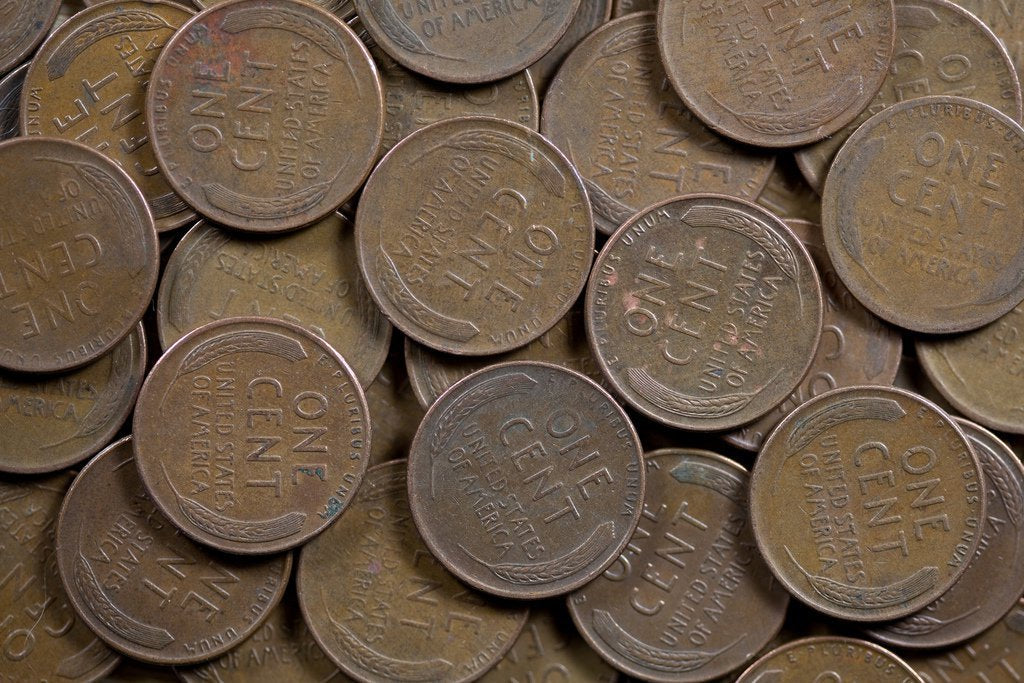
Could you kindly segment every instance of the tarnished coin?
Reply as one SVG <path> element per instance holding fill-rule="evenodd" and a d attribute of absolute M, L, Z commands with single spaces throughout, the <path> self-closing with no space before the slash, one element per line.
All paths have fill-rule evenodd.
<path fill-rule="evenodd" d="M 163 666 L 146 664 L 126 657 L 111 674 L 102 679 L 102 683 L 180 683 L 180 679 L 175 674 L 172 668 Z"/>
<path fill-rule="evenodd" d="M 187 22 L 169 41 L 153 69 L 146 102 L 147 121 L 159 165 L 173 188 L 201 214 L 228 226 L 260 232 L 276 232 L 296 228 L 326 217 L 358 190 L 377 157 L 381 137 L 383 110 L 379 76 L 366 48 L 342 20 L 319 7 L 293 0 L 235 0 L 208 9 Z"/>
<path fill-rule="evenodd" d="M 429 408 L 409 452 L 409 498 L 414 521 L 431 552 L 458 577 L 476 588 L 504 597 L 537 599 L 567 593 L 589 582 L 614 561 L 636 529 L 645 490 L 640 441 L 624 410 L 601 387 L 581 374 L 547 363 L 515 362 L 491 366 L 456 383 Z"/>
<path fill-rule="evenodd" d="M 644 680 L 671 683 L 709 681 L 741 667 L 774 638 L 782 626 L 790 598 L 757 553 L 751 531 L 747 506 L 748 472 L 732 461 L 711 452 L 688 449 L 663 449 L 646 455 L 647 488 L 640 524 L 622 554 L 602 576 L 569 597 L 570 612 L 585 637 L 601 655 L 619 669 Z"/>
<path fill-rule="evenodd" d="M 364 395 L 349 365 L 329 344 L 296 325 L 266 318 L 232 318 L 203 326 L 175 343 L 154 366 L 141 390 L 134 416 L 135 447 L 138 469 L 151 496 L 164 514 L 191 538 L 224 551 L 247 554 L 276 552 L 303 544 L 331 524 L 347 508 L 369 462 L 370 428 Z"/>
<path fill-rule="evenodd" d="M 298 563 L 297 586 L 303 615 L 319 645 L 347 673 L 363 682 L 432 681 L 459 683 L 474 680 L 494 665 L 511 648 L 527 619 L 527 608 L 496 601 L 463 586 L 427 551 L 410 517 L 406 486 L 406 461 L 396 460 L 370 468 L 344 524 L 336 525 L 304 547 Z"/>
<path fill-rule="evenodd" d="M 357 265 L 354 229 L 349 220 L 336 213 L 305 229 L 283 235 L 267 236 L 231 232 L 205 222 L 198 223 L 178 243 L 164 271 L 157 300 L 157 319 L 162 347 L 166 349 L 184 335 L 205 324 L 230 317 L 261 316 L 284 320 L 301 326 L 325 340 L 347 360 L 364 388 L 371 384 L 387 358 L 392 327 L 371 298 L 363 282 Z"/>
<path fill-rule="evenodd" d="M 111 351 L 139 322 L 155 290 L 159 264 L 157 236 L 147 203 L 138 188 L 116 164 L 83 144 L 58 140 L 19 138 L 0 143 L 0 298 L 4 324 L 0 326 L 0 367 L 16 371 L 56 372 L 84 365 Z"/>
<path fill-rule="evenodd" d="M 574 161 L 585 181 L 598 228 L 609 235 L 640 210 L 662 200 L 692 192 L 714 192 L 755 200 L 768 178 L 774 162 L 773 156 L 722 139 L 685 108 L 667 80 L 657 51 L 654 14 L 635 14 L 606 24 L 588 37 L 564 62 L 544 99 L 541 130 Z"/>
<path fill-rule="evenodd" d="M 1024 193 L 1017 191 L 1024 178 L 1024 128 L 990 106 L 958 97 L 943 96 L 916 99 L 896 104 L 873 117 L 852 135 L 838 155 L 826 183 L 823 199 L 823 225 L 826 248 L 837 273 L 855 297 L 876 315 L 900 327 L 924 333 L 951 333 L 975 329 L 1007 313 L 1024 298 L 1024 227 L 1019 218 L 1024 209 Z"/>
<path fill-rule="evenodd" d="M 785 220 L 804 220 L 821 225 L 821 203 L 819 194 L 810 187 L 798 169 L 792 156 L 785 154 L 778 157 L 766 184 L 757 198 L 756 203 Z"/>
<path fill-rule="evenodd" d="M 29 64 L 27 62 L 0 79 L 0 141 L 18 136 L 20 130 L 19 121 L 19 104 L 22 88 Z"/>
<path fill-rule="evenodd" d="M 520 347 L 541 336 L 568 312 L 586 283 L 592 261 L 595 236 L 591 211 L 582 181 L 570 162 L 547 140 L 527 128 L 499 119 L 466 117 L 432 124 L 402 141 L 379 163 L 361 195 L 356 223 L 359 263 L 373 296 L 393 324 L 414 340 L 441 351 L 463 355 L 495 354 Z"/>
<path fill-rule="evenodd" d="M 948 413 L 953 414 L 956 410 L 938 391 L 929 379 L 923 369 L 913 346 L 904 345 L 903 353 L 897 373 L 892 385 L 923 396 L 937 405 Z"/>
<path fill-rule="evenodd" d="M 191 542 L 172 526 L 155 506 L 143 486 L 133 460 L 131 437 L 116 442 L 89 462 L 74 481 L 63 503 L 57 527 L 57 558 L 60 575 L 76 612 L 92 630 L 112 647 L 136 659 L 157 664 L 185 664 L 203 661 L 227 652 L 255 631 L 282 597 L 291 569 L 291 555 L 280 555 L 268 558 L 245 558 L 219 553 Z"/>
<path fill-rule="evenodd" d="M 693 195 L 656 204 L 627 222 L 608 240 L 597 259 L 586 293 L 585 311 L 588 334 L 600 367 L 619 394 L 645 415 L 673 427 L 704 431 L 734 428 L 769 412 L 797 387 L 811 363 L 822 330 L 822 290 L 811 258 L 799 240 L 780 220 L 754 204 L 716 195 Z"/>
<path fill-rule="evenodd" d="M 370 453 L 370 465 L 375 465 L 389 460 L 406 458 L 417 428 L 425 412 L 413 392 L 407 372 L 403 351 L 405 344 L 404 339 L 392 340 L 392 350 L 379 374 L 365 391 L 373 435 Z"/>
<path fill-rule="evenodd" d="M 306 3 L 318 6 L 343 18 L 349 18 L 355 15 L 356 11 L 352 0 L 304 0 Z M 207 8 L 230 1 L 231 0 L 191 0 L 198 8 L 203 9 Z"/>
<path fill-rule="evenodd" d="M 6 73 L 29 56 L 47 35 L 56 18 L 61 5 L 61 0 L 5 0 L 0 6 L 0 74 Z"/>
<path fill-rule="evenodd" d="M 667 0 L 659 4 L 658 21 L 659 46 L 669 78 L 686 105 L 714 129 L 736 140 L 767 147 L 787 147 L 807 144 L 826 137 L 849 123 L 869 104 L 883 82 L 893 54 L 895 30 L 893 0 L 860 0 L 856 2 L 813 1 L 806 3 L 772 0 L 753 6 L 718 0 Z"/>
<path fill-rule="evenodd" d="M 953 0 L 956 4 L 971 12 L 992 29 L 1001 42 L 1006 48 L 1019 75 L 1024 65 L 1024 8 L 1015 3 L 1004 0 Z"/>
<path fill-rule="evenodd" d="M 820 636 L 801 639 L 785 644 L 762 657 L 741 675 L 736 683 L 766 683 L 778 681 L 809 683 L 841 682 L 860 683 L 923 683 L 921 679 L 905 661 L 880 646 L 864 640 L 835 636 Z"/>
<path fill-rule="evenodd" d="M 528 68 L 539 94 L 543 96 L 561 64 L 577 45 L 592 32 L 610 20 L 612 10 L 613 0 L 582 0 L 568 28 L 556 44 L 542 57 Z"/>
<path fill-rule="evenodd" d="M 840 388 L 812 399 L 792 412 L 767 439 L 755 463 L 751 479 L 750 510 L 757 544 L 777 577 L 796 597 L 825 614 L 854 621 L 878 621 L 902 618 L 923 608 L 944 595 L 964 571 L 980 543 L 985 510 L 985 488 L 980 465 L 961 429 L 933 403 L 903 390 L 878 386 Z"/>
<path fill-rule="evenodd" d="M 618 18 L 630 13 L 639 12 L 656 11 L 658 7 L 658 0 L 614 0 L 613 17 Z"/>

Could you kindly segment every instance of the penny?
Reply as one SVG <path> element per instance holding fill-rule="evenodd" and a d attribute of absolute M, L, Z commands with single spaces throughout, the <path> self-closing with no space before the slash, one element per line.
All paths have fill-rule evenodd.
<path fill-rule="evenodd" d="M 146 103 L 147 122 L 159 165 L 173 188 L 201 214 L 224 225 L 259 232 L 280 232 L 309 224 L 329 215 L 357 191 L 378 157 L 383 115 L 380 81 L 367 49 L 341 19 L 318 7 L 293 0 L 239 0 L 210 7 L 184 24 L 169 40 L 153 68 Z"/>
<path fill-rule="evenodd" d="M 907 663 L 889 651 L 868 641 L 836 636 L 822 636 L 796 640 L 779 647 L 758 660 L 739 678 L 737 683 L 767 683 L 771 681 L 852 681 L 856 683 L 891 681 L 898 683 L 923 683 L 921 679 Z"/>
<path fill-rule="evenodd" d="M 492 667 L 512 646 L 529 616 L 526 607 L 498 602 L 463 586 L 427 551 L 409 515 L 405 460 L 395 460 L 370 468 L 344 524 L 337 524 L 303 548 L 297 567 L 298 594 L 303 615 L 319 645 L 343 671 L 363 682 L 443 680 L 447 683 L 460 683 L 473 680 Z"/>
<path fill-rule="evenodd" d="M 159 260 L 156 230 L 144 197 L 125 172 L 101 154 L 79 143 L 47 139 L 19 138 L 0 143 L 0 248 L 0 296 L 5 325 L 0 325 L 0 367 L 16 371 L 55 372 L 82 366 L 112 350 L 139 322 L 156 287 Z"/>
<path fill-rule="evenodd" d="M 664 199 L 691 192 L 720 193 L 755 200 L 768 178 L 774 162 L 771 156 L 722 139 L 685 108 L 668 81 L 658 55 L 654 14 L 635 14 L 608 23 L 587 37 L 563 64 L 545 97 L 541 130 L 575 162 L 586 184 L 599 230 L 609 235 L 640 210 Z"/>
<path fill-rule="evenodd" d="M 823 198 L 823 224 L 826 247 L 837 274 L 855 297 L 878 317 L 904 328 L 923 333 L 950 333 L 973 330 L 1005 314 L 1024 299 L 1024 248 L 1006 247 L 1024 242 L 1024 226 L 1017 219 L 1024 207 L 1024 196 L 1015 190 L 1024 173 L 1024 128 L 990 106 L 955 96 L 918 98 L 891 106 L 865 123 L 840 150 L 827 181 Z"/>
<path fill-rule="evenodd" d="M 685 104 L 713 129 L 736 140 L 765 147 L 790 147 L 811 143 L 844 128 L 870 103 L 883 82 L 893 54 L 895 29 L 893 0 L 863 0 L 859 2 L 815 2 L 799 4 L 785 0 L 770 0 L 755 7 L 721 1 L 674 0 L 658 4 L 658 43 L 669 78 Z"/>
<path fill-rule="evenodd" d="M 793 219 L 808 221 L 821 225 L 821 201 L 816 191 L 810 187 L 801 174 L 791 155 L 779 155 L 768 180 L 755 202 L 777 216 L 787 220 Z"/>
<path fill-rule="evenodd" d="M 355 15 L 356 11 L 352 0 L 303 0 L 309 4 L 315 5 L 335 14 L 343 19 L 347 19 Z M 228 2 L 231 0 L 191 0 L 199 9 L 204 9 Z"/>
<path fill-rule="evenodd" d="M 542 57 L 529 67 L 529 71 L 534 80 L 538 92 L 542 95 L 546 92 L 560 65 L 576 46 L 591 33 L 609 20 L 611 16 L 613 0 L 582 0 L 568 28 L 556 44 Z"/>
<path fill-rule="evenodd" d="M 904 389 L 923 396 L 937 405 L 948 413 L 952 414 L 957 411 L 938 391 L 925 373 L 913 346 L 904 345 L 903 353 L 896 377 L 893 382 L 893 386 Z"/>
<path fill-rule="evenodd" d="M 714 195 L 694 195 L 661 202 L 629 220 L 608 240 L 596 261 L 585 299 L 586 330 L 599 365 L 617 393 L 643 414 L 672 427 L 701 431 L 735 428 L 769 412 L 797 387 L 811 364 L 821 332 L 823 300 L 815 268 L 805 248 L 781 220 L 755 205 L 736 199 Z"/>
<path fill-rule="evenodd" d="M 8 72 L 30 55 L 46 36 L 56 19 L 61 4 L 60 0 L 9 0 L 0 5 L 0 75 Z"/>
<path fill-rule="evenodd" d="M 370 455 L 370 464 L 374 465 L 393 459 L 406 458 L 417 428 L 424 414 L 424 410 L 413 393 L 402 353 L 405 344 L 401 339 L 392 341 L 392 350 L 381 371 L 365 392 L 373 433 Z"/>
<path fill-rule="evenodd" d="M 1022 71 L 1024 56 L 1024 14 L 1016 3 L 988 0 L 954 0 L 956 4 L 972 13 L 993 30 L 996 35 L 1007 50 L 1019 76 Z"/>
<path fill-rule="evenodd" d="M 620 557 L 600 577 L 572 595 L 569 600 L 571 614 L 586 640 L 608 661 L 622 671 L 648 681 L 672 682 L 709 681 L 741 667 L 775 637 L 784 623 L 789 597 L 757 553 L 750 527 L 747 505 L 748 472 L 734 462 L 711 452 L 688 449 L 664 449 L 645 455 L 647 487 L 640 524 Z"/>
<path fill-rule="evenodd" d="M 638 12 L 656 11 L 658 8 L 658 0 L 615 0 L 613 10 L 613 17 L 617 18 L 631 13 Z"/>
<path fill-rule="evenodd" d="M 116 650 L 145 662 L 164 665 L 196 663 L 225 653 L 255 631 L 282 597 L 291 569 L 291 555 L 254 559 L 223 554 L 194 544 L 171 525 L 153 503 L 142 484 L 133 460 L 131 437 L 125 437 L 104 450 L 81 471 L 66 495 L 57 524 L 57 560 L 62 580 L 77 614 L 96 634 Z"/>
<path fill-rule="evenodd" d="M 0 140 L 16 137 L 19 133 L 19 103 L 26 72 L 29 66 L 27 62 L 0 79 Z"/>
<path fill-rule="evenodd" d="M 359 264 L 375 300 L 395 326 L 416 341 L 441 351 L 463 355 L 496 354 L 526 345 L 551 328 L 573 305 L 588 278 L 595 238 L 591 211 L 583 184 L 570 162 L 547 140 L 525 127 L 498 119 L 467 117 L 438 122 L 402 140 L 379 164 L 363 189 L 356 221 Z"/>
<path fill-rule="evenodd" d="M 896 48 L 888 75 L 872 101 L 852 122 L 826 139 L 796 152 L 798 164 L 808 182 L 820 192 L 823 188 L 827 174 L 839 149 L 852 133 L 873 115 L 896 103 L 918 97 L 943 94 L 967 97 L 991 105 L 1016 121 L 1021 119 L 1021 90 L 1017 74 L 1009 57 L 990 29 L 972 15 L 946 0 L 896 0 Z"/>
<path fill-rule="evenodd" d="M 180 683 L 180 679 L 176 676 L 172 668 L 155 665 L 148 665 L 125 657 L 117 668 L 109 675 L 103 679 L 103 683 Z"/>

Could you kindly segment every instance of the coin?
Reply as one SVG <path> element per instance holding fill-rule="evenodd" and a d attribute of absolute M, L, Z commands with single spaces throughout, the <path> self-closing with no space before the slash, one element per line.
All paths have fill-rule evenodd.
<path fill-rule="evenodd" d="M 153 664 L 183 664 L 200 662 L 228 651 L 257 629 L 283 595 L 291 568 L 290 554 L 257 559 L 226 555 L 194 544 L 176 530 L 158 510 L 143 487 L 133 460 L 131 437 L 125 437 L 98 454 L 78 475 L 64 500 L 57 526 L 57 559 L 61 577 L 75 611 L 96 634 L 119 652 Z"/>
<path fill-rule="evenodd" d="M 904 389 L 920 395 L 931 401 L 948 413 L 953 414 L 956 410 L 938 391 L 924 372 L 914 347 L 904 344 L 903 353 L 893 386 Z"/>
<path fill-rule="evenodd" d="M 297 586 L 303 615 L 319 645 L 347 673 L 364 682 L 443 680 L 452 683 L 474 680 L 496 663 L 514 643 L 529 614 L 525 607 L 498 602 L 463 586 L 427 551 L 410 518 L 406 487 L 406 461 L 396 460 L 371 467 L 344 524 L 336 525 L 304 547 L 298 561 Z"/>
<path fill-rule="evenodd" d="M 747 507 L 748 472 L 733 461 L 711 452 L 688 449 L 666 449 L 647 454 L 644 459 L 648 485 L 639 526 L 622 554 L 600 577 L 569 597 L 570 612 L 585 638 L 598 653 L 617 668 L 643 680 L 676 683 L 712 680 L 742 666 L 776 636 L 783 624 L 789 597 L 755 550 Z"/>
<path fill-rule="evenodd" d="M 811 143 L 842 129 L 869 104 L 883 82 L 893 54 L 895 29 L 893 0 L 862 0 L 858 2 L 814 2 L 801 4 L 784 0 L 771 0 L 755 7 L 718 0 L 673 0 L 658 4 L 658 43 L 669 78 L 685 104 L 717 132 L 743 142 L 768 147 L 790 147 Z"/>
<path fill-rule="evenodd" d="M 60 0 L 9 0 L 0 5 L 0 74 L 6 73 L 27 58 L 44 39 L 55 21 L 61 4 Z"/>
<path fill-rule="evenodd" d="M 658 7 L 658 0 L 614 0 L 613 17 L 617 18 L 630 13 L 639 12 L 656 11 Z"/>
<path fill-rule="evenodd" d="M 152 217 L 142 194 L 118 165 L 80 143 L 53 140 L 21 138 L 0 142 L 0 295 L 5 324 L 0 327 L 0 367 L 16 371 L 55 372 L 83 366 L 108 352 L 138 324 L 155 289 L 158 273 L 158 246 Z"/>
<path fill-rule="evenodd" d="M 821 201 L 816 191 L 807 184 L 791 155 L 779 155 L 777 159 L 768 180 L 755 202 L 777 216 L 787 220 L 793 219 L 809 221 L 821 225 Z"/>
<path fill-rule="evenodd" d="M 259 232 L 279 232 L 309 224 L 329 215 L 358 190 L 378 155 L 383 115 L 379 76 L 365 47 L 341 19 L 313 5 L 293 0 L 239 0 L 211 7 L 184 24 L 169 41 L 153 68 L 146 103 L 147 122 L 159 165 L 173 188 L 200 213 L 227 226 Z"/>
<path fill-rule="evenodd" d="M 1018 74 L 1022 72 L 1024 53 L 1024 16 L 1015 2 L 1008 2 L 988 0 L 954 0 L 956 4 L 971 12 L 992 29 L 1002 44 L 1006 47 Z"/>
<path fill-rule="evenodd" d="M 806 249 L 781 221 L 754 204 L 718 195 L 694 195 L 658 203 L 628 221 L 608 240 L 595 263 L 585 300 L 587 330 L 598 364 L 618 393 L 638 411 L 669 426 L 700 431 L 734 428 L 769 412 L 797 387 L 811 363 L 821 332 L 823 298 L 815 269 Z"/>
<path fill-rule="evenodd" d="M 635 14 L 608 23 L 587 37 L 563 64 L 545 97 L 541 130 L 575 162 L 586 184 L 599 230 L 609 235 L 641 209 L 665 199 L 690 192 L 715 192 L 755 200 L 770 175 L 774 157 L 722 139 L 686 109 L 667 80 L 657 52 L 654 14 Z"/>
<path fill-rule="evenodd" d="M 770 681 L 813 681 L 817 682 L 834 681 L 872 682 L 891 681 L 899 683 L 923 683 L 921 679 L 907 663 L 889 651 L 867 641 L 837 636 L 822 636 L 796 640 L 779 647 L 758 660 L 739 678 L 737 683 L 766 683 Z"/>
<path fill-rule="evenodd" d="M 126 657 L 112 673 L 103 679 L 103 683 L 180 683 L 180 679 L 176 676 L 172 668 L 155 665 L 148 665 Z"/>
<path fill-rule="evenodd" d="M 393 459 L 406 458 L 417 428 L 424 414 L 424 409 L 417 400 L 411 388 L 402 351 L 405 345 L 403 339 L 393 339 L 391 352 L 381 371 L 365 392 L 373 433 L 370 455 L 370 465 L 374 465 Z"/>
<path fill-rule="evenodd" d="M 942 96 L 916 99 L 896 104 L 873 117 L 852 135 L 838 155 L 826 183 L 823 199 L 823 224 L 826 247 L 837 274 L 857 299 L 882 319 L 911 330 L 928 333 L 964 332 L 982 326 L 1005 314 L 1024 299 L 1024 246 L 1024 227 L 1017 218 L 1024 209 L 1024 196 L 1015 189 L 1024 175 L 1024 128 L 988 105 L 957 97 Z"/>
<path fill-rule="evenodd" d="M 9 73 L 0 80 L 0 140 L 16 137 L 19 133 L 19 104 L 22 88 L 27 70 L 29 65 L 26 63 Z"/>
<path fill-rule="evenodd" d="M 612 10 L 613 0 L 582 0 L 568 28 L 556 44 L 548 52 L 529 67 L 529 71 L 534 80 L 538 92 L 542 95 L 546 92 L 560 65 L 583 39 L 610 19 Z"/>
<path fill-rule="evenodd" d="M 521 347 L 543 334 L 568 312 L 586 283 L 593 255 L 594 233 L 592 216 L 583 184 L 572 165 L 551 143 L 523 126 L 495 119 L 466 117 L 439 122 L 412 134 L 388 153 L 371 176 L 361 196 L 356 224 L 359 264 L 373 296 L 393 324 L 415 341 L 445 352 L 466 355 L 494 354 Z"/>
<path fill-rule="evenodd" d="M 322 8 L 337 15 L 342 18 L 349 18 L 356 13 L 352 0 L 304 0 L 305 2 Z M 231 0 L 191 0 L 198 8 L 203 9 L 215 6 Z"/>

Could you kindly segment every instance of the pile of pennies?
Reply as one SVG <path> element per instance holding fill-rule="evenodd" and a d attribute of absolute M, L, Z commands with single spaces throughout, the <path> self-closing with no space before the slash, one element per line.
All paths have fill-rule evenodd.
<path fill-rule="evenodd" d="M 1024 54 L 1024 3 L 1005 0 L 198 0 L 0 0 L 0 682 L 164 681 L 589 683 L 610 681 L 788 683 L 1019 681 L 1024 677 L 1024 466 L 1024 250 L 1024 135 L 1019 60 Z"/>

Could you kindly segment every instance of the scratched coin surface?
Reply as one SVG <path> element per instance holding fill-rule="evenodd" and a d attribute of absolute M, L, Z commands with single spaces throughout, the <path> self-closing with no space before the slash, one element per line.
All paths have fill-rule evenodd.
<path fill-rule="evenodd" d="M 779 647 L 760 658 L 738 678 L 737 683 L 767 683 L 771 681 L 815 682 L 836 681 L 849 681 L 853 683 L 923 683 L 921 679 L 905 661 L 891 652 L 873 643 L 863 640 L 837 636 L 819 636 L 795 640 Z"/>
<path fill-rule="evenodd" d="M 260 316 L 284 320 L 302 326 L 325 340 L 345 357 L 363 387 L 370 385 L 388 355 L 391 326 L 374 303 L 362 281 L 356 260 L 354 229 L 349 220 L 336 213 L 305 229 L 281 235 L 267 236 L 230 231 L 202 221 L 180 240 L 165 268 L 157 299 L 157 316 L 161 346 L 166 349 L 184 335 L 205 324 L 229 317 Z"/>
<path fill-rule="evenodd" d="M 1024 128 L 990 106 L 956 96 L 918 98 L 897 104 L 874 116 L 853 134 L 840 151 L 826 182 L 823 200 L 823 229 L 828 254 L 839 277 L 858 300 L 883 320 L 917 332 L 946 333 L 969 331 L 990 322 L 1011 310 L 1024 298 L 1024 226 L 1018 218 L 1024 210 L 1024 195 L 1017 190 L 1024 176 Z"/>
<path fill-rule="evenodd" d="M 821 331 L 823 302 L 820 283 L 808 252 L 782 221 L 754 204 L 716 195 L 693 195 L 656 204 L 627 222 L 608 240 L 597 259 L 584 301 L 587 330 L 598 364 L 618 393 L 644 414 L 671 427 L 705 431 L 734 428 L 769 412 L 797 387 L 812 361 Z"/>
<path fill-rule="evenodd" d="M 139 322 L 156 287 L 159 262 L 157 236 L 147 202 L 132 181 L 114 162 L 82 144 L 58 140 L 16 138 L 0 144 L 0 294 L 4 325 L 0 325 L 0 367 L 16 371 L 55 372 L 82 366 L 112 350 Z"/>
<path fill-rule="evenodd" d="M 344 512 L 368 465 L 370 444 L 370 428 L 364 395 L 350 366 L 327 342 L 296 325 L 266 318 L 231 318 L 198 328 L 171 347 L 155 365 L 142 388 L 134 415 L 135 451 L 141 476 L 153 500 L 175 525 L 196 541 L 225 551 L 245 554 L 278 552 L 302 544 L 326 528 Z"/>
<path fill-rule="evenodd" d="M 342 670 L 364 683 L 441 680 L 447 683 L 461 683 L 473 680 L 492 667 L 512 646 L 528 618 L 528 611 L 524 605 L 504 603 L 463 586 L 426 549 L 411 519 L 406 491 L 406 461 L 396 460 L 371 467 L 344 524 L 335 525 L 303 548 L 299 559 L 296 579 L 302 613 L 318 643 Z"/>
<path fill-rule="evenodd" d="M 562 62 L 577 46 L 585 38 L 592 32 L 610 20 L 612 10 L 613 0 L 582 0 L 568 28 L 556 44 L 542 57 L 528 68 L 539 94 L 543 97 Z"/>
<path fill-rule="evenodd" d="M 555 365 L 535 362 L 512 362 L 488 367 L 456 383 L 429 408 L 409 452 L 409 495 L 413 518 L 431 552 L 460 579 L 477 588 L 502 597 L 537 599 L 567 593 L 591 581 L 617 557 L 635 530 L 645 490 L 640 441 L 624 410 L 597 384 L 581 374 Z"/>
<path fill-rule="evenodd" d="M 912 393 L 888 387 L 867 386 L 836 389 L 810 400 L 791 413 L 767 439 L 754 466 L 751 479 L 750 508 L 756 542 L 778 579 L 798 598 L 827 615 L 855 621 L 879 621 L 903 618 L 941 598 L 963 573 L 981 541 L 986 489 L 979 462 L 961 429 L 936 405 Z"/>
<path fill-rule="evenodd" d="M 747 143 L 768 147 L 789 147 L 807 144 L 826 137 L 849 123 L 870 103 L 884 79 L 893 53 L 895 29 L 893 0 L 872 0 L 796 3 L 785 0 L 772 0 L 754 5 L 717 0 L 670 0 L 659 4 L 658 25 L 659 46 L 669 78 L 687 106 L 719 133 Z"/>
<path fill-rule="evenodd" d="M 368 180 L 360 200 L 356 223 L 359 264 L 374 298 L 393 324 L 414 340 L 438 350 L 461 355 L 488 355 L 519 348 L 542 335 L 567 313 L 582 290 L 590 271 L 595 237 L 592 216 L 583 183 L 572 165 L 549 141 L 525 127 L 497 119 L 468 117 L 439 122 L 414 133 L 389 152 Z"/>
<path fill-rule="evenodd" d="M 0 74 L 6 73 L 29 56 L 47 35 L 54 23 L 61 5 L 61 0 L 7 0 L 0 5 Z"/>
<path fill-rule="evenodd" d="M 316 6 L 292 0 L 240 0 L 212 6 L 186 23 L 167 43 L 153 69 L 146 102 L 147 123 L 159 165 L 173 188 L 202 215 L 228 226 L 254 231 L 275 232 L 297 228 L 326 217 L 355 193 L 376 161 L 380 143 L 383 116 L 380 80 L 367 49 L 340 18 Z"/>
<path fill-rule="evenodd" d="M 666 77 L 657 49 L 654 15 L 645 13 L 614 20 L 593 33 L 566 59 L 546 95 L 542 115 L 542 130 L 577 166 L 586 183 L 598 228 L 609 235 L 637 212 L 661 200 L 690 192 L 719 193 L 755 200 L 768 179 L 775 159 L 771 156 L 721 138 L 685 108 Z"/>
<path fill-rule="evenodd" d="M 767 209 L 775 215 L 786 220 L 804 220 L 821 225 L 821 206 L 820 195 L 805 181 L 791 154 L 778 155 L 775 164 L 766 184 L 757 198 L 756 203 Z"/>
<path fill-rule="evenodd" d="M 589 644 L 618 669 L 644 680 L 674 683 L 709 681 L 741 667 L 775 637 L 784 623 L 789 597 L 756 551 L 747 508 L 748 473 L 740 465 L 715 453 L 691 449 L 664 449 L 647 454 L 644 459 L 647 476 L 647 488 L 640 524 L 622 554 L 600 577 L 569 597 L 570 612 Z"/>
<path fill-rule="evenodd" d="M 72 484 L 62 506 L 57 526 L 57 560 L 61 578 L 77 614 L 96 634 L 116 650 L 142 661 L 163 665 L 197 663 L 229 651 L 257 629 L 284 594 L 291 568 L 290 553 L 266 558 L 247 558 L 220 553 L 191 542 L 159 512 L 144 488 L 133 460 L 131 437 L 117 441 L 89 462 Z"/>
<path fill-rule="evenodd" d="M 19 103 L 25 76 L 29 67 L 27 63 L 9 73 L 0 80 L 0 140 L 16 137 L 19 133 Z"/>

